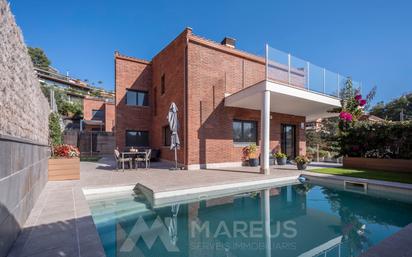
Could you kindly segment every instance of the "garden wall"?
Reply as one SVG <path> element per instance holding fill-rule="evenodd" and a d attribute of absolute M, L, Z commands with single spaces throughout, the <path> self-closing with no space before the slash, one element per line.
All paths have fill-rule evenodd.
<path fill-rule="evenodd" d="M 0 257 L 6 255 L 18 235 L 47 180 L 47 163 L 49 154 L 48 141 L 48 121 L 49 109 L 47 100 L 43 95 L 20 31 L 16 24 L 6 0 L 0 0 Z"/>
<path fill-rule="evenodd" d="M 343 157 L 343 168 L 359 169 L 378 170 L 386 171 L 405 172 L 412 172 L 412 160 L 392 159 L 382 159 L 370 158 L 348 157 Z"/>

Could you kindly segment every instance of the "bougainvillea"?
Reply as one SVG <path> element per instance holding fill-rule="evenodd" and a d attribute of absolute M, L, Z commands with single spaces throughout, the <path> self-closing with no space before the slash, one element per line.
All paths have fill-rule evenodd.
<path fill-rule="evenodd" d="M 342 111 L 339 116 L 341 120 L 343 120 L 348 122 L 352 121 L 353 118 L 351 114 L 347 112 L 343 111 Z"/>
<path fill-rule="evenodd" d="M 339 114 L 339 124 L 338 122 L 339 131 L 335 141 L 340 145 L 336 148 L 340 148 L 340 155 L 348 155 L 348 152 L 358 152 L 359 146 L 354 144 L 353 144 L 348 148 L 347 142 L 345 142 L 345 137 L 347 136 L 348 132 L 356 123 L 363 114 L 368 104 L 373 98 L 376 92 L 376 87 L 374 87 L 368 95 L 364 99 L 360 93 L 360 89 L 354 89 L 353 86 L 352 81 L 349 77 L 345 83 L 345 87 L 341 90 L 340 94 L 341 102 L 341 107 L 333 109 L 330 112 Z"/>
<path fill-rule="evenodd" d="M 71 145 L 63 144 L 62 145 L 58 145 L 54 147 L 53 152 L 53 156 L 55 157 L 59 157 L 72 158 L 79 157 L 80 153 L 77 147 Z"/>

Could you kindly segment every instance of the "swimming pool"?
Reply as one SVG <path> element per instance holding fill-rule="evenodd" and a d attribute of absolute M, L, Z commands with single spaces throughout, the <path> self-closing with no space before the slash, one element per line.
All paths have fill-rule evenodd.
<path fill-rule="evenodd" d="M 107 257 L 140 256 L 254 256 L 336 256 L 345 257 L 358 255 L 385 238 L 393 234 L 412 222 L 412 204 L 327 187 L 305 183 L 274 188 L 188 203 L 175 204 L 153 209 L 144 196 L 138 192 L 132 193 L 111 193 L 110 195 L 87 197 L 94 220 Z"/>

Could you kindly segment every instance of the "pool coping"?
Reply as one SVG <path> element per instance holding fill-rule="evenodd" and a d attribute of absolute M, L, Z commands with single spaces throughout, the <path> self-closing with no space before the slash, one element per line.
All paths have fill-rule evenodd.
<path fill-rule="evenodd" d="M 241 181 L 233 183 L 229 183 L 205 186 L 194 187 L 171 190 L 159 191 L 158 192 L 154 191 L 146 185 L 138 183 L 135 187 L 140 190 L 151 203 L 153 208 L 161 207 L 169 204 L 178 202 L 179 203 L 195 201 L 211 198 L 219 197 L 227 195 L 252 191 L 256 191 L 275 186 L 280 186 L 298 183 L 298 175 L 293 176 L 278 178 L 271 178 L 248 181 Z"/>

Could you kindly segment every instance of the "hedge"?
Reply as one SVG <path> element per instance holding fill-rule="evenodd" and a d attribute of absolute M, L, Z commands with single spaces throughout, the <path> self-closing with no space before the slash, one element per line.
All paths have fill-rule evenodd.
<path fill-rule="evenodd" d="M 62 134 L 60 126 L 60 118 L 59 114 L 55 113 L 51 113 L 49 117 L 49 132 L 50 142 L 52 146 L 59 145 L 62 143 Z"/>
<path fill-rule="evenodd" d="M 341 154 L 344 156 L 356 157 L 377 158 L 411 159 L 412 159 L 412 121 L 398 122 L 394 122 L 388 121 L 375 123 L 359 121 L 342 131 L 340 136 Z"/>

